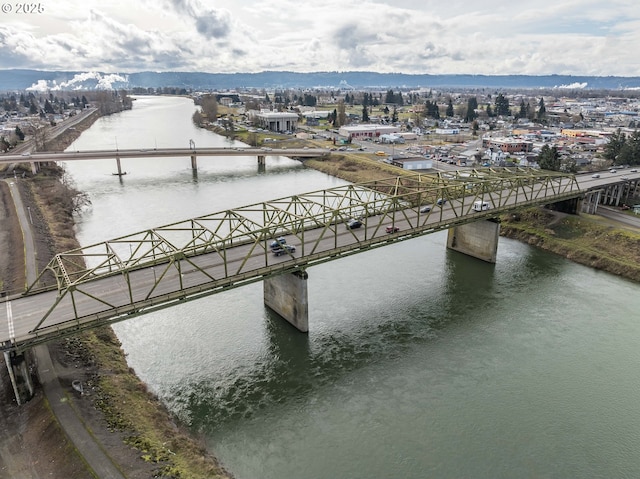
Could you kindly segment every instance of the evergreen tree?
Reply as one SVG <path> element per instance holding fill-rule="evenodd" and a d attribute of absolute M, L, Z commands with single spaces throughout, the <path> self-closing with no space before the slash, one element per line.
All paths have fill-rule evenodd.
<path fill-rule="evenodd" d="M 541 121 L 545 119 L 546 117 L 546 108 L 544 103 L 544 99 L 545 98 L 541 97 L 539 102 L 537 114 L 537 119 Z"/>
<path fill-rule="evenodd" d="M 396 102 L 395 97 L 393 90 L 388 90 L 386 94 L 385 101 L 385 103 L 390 104 L 392 104 Z"/>
<path fill-rule="evenodd" d="M 540 154 L 537 159 L 537 162 L 541 169 L 556 171 L 560 171 L 561 165 L 561 159 L 556 146 L 550 147 L 546 143 L 542 148 Z"/>
<path fill-rule="evenodd" d="M 521 99 L 519 114 L 518 115 L 519 118 L 527 118 L 527 109 L 523 99 L 522 101 Z"/>
<path fill-rule="evenodd" d="M 394 106 L 391 119 L 392 123 L 394 123 L 398 122 L 398 116 L 396 108 Z"/>
<path fill-rule="evenodd" d="M 467 111 L 465 117 L 465 121 L 468 122 L 472 122 L 477 116 L 476 111 L 475 111 L 478 107 L 477 97 L 473 97 L 468 99 L 467 107 Z"/>
<path fill-rule="evenodd" d="M 362 115 L 362 122 L 365 123 L 369 122 L 369 120 L 368 109 L 366 105 L 363 106 Z"/>
<path fill-rule="evenodd" d="M 23 131 L 21 130 L 19 126 L 16 126 L 15 129 L 15 133 L 17 137 L 20 141 L 23 141 L 25 137 L 25 135 Z"/>
<path fill-rule="evenodd" d="M 632 165 L 636 165 L 640 164 L 640 131 L 636 130 L 633 134 L 627 136 L 626 140 L 615 160 L 613 164 L 624 165 L 628 164 Z"/>
<path fill-rule="evenodd" d="M 496 115 L 501 116 L 507 116 L 511 114 L 510 109 L 509 100 L 504 97 L 502 93 L 499 93 L 495 100 Z"/>
<path fill-rule="evenodd" d="M 488 117 L 493 117 L 494 115 L 494 113 L 492 109 L 490 104 L 487 104 L 486 107 L 486 112 Z"/>
<path fill-rule="evenodd" d="M 445 113 L 447 117 L 453 117 L 454 115 L 454 109 L 453 105 L 452 100 L 453 99 L 449 98 L 448 105 Z"/>
<path fill-rule="evenodd" d="M 612 161 L 614 164 L 618 164 L 619 156 L 622 150 L 626 143 L 626 134 L 619 129 L 610 135 L 608 143 L 604 147 L 604 157 L 608 160 Z"/>

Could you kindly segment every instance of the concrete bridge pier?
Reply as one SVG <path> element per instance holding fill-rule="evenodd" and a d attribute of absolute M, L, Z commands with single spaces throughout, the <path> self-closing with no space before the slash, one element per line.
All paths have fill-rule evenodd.
<path fill-rule="evenodd" d="M 308 314 L 308 287 L 307 285 L 308 275 L 306 271 L 303 270 L 293 273 L 284 274 L 264 279 L 263 284 L 265 305 L 281 316 L 288 322 L 301 332 L 308 333 L 309 329 Z"/>
<path fill-rule="evenodd" d="M 601 198 L 602 190 L 596 190 L 598 191 L 588 192 L 582 200 L 580 206 L 579 211 L 586 214 L 591 214 L 593 215 L 597 213 L 597 208 Z"/>
<path fill-rule="evenodd" d="M 190 157 L 191 161 L 191 167 L 193 171 L 197 171 L 197 159 L 196 154 L 192 154 Z"/>
<path fill-rule="evenodd" d="M 121 161 L 119 156 L 116 156 L 117 171 L 117 175 L 121 178 L 124 173 L 122 172 Z"/>
<path fill-rule="evenodd" d="M 14 351 L 5 351 L 4 356 L 5 362 L 7 366 L 15 397 L 18 405 L 22 405 L 31 399 L 34 394 L 34 385 L 30 374 L 26 352 L 18 353 Z"/>
<path fill-rule="evenodd" d="M 500 225 L 498 222 L 487 220 L 480 220 L 475 222 L 454 226 L 448 230 L 447 248 L 460 252 L 487 262 L 496 263 L 498 241 L 499 239 Z"/>
<path fill-rule="evenodd" d="M 266 155 L 258 155 L 257 157 L 259 168 L 260 166 L 264 167 L 266 163 L 265 156 Z"/>

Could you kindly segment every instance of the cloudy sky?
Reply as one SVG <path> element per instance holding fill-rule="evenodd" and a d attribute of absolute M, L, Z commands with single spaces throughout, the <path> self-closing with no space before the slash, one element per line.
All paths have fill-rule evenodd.
<path fill-rule="evenodd" d="M 19 11 L 21 4 L 0 0 L 0 68 L 22 68 L 115 72 L 156 71 L 257 72 L 266 70 L 309 71 L 365 71 L 444 74 L 459 73 L 482 74 L 551 74 L 640 76 L 640 5 L 637 0 L 324 0 L 320 1 L 288 0 L 40 0 L 40 12 L 26 13 Z"/>

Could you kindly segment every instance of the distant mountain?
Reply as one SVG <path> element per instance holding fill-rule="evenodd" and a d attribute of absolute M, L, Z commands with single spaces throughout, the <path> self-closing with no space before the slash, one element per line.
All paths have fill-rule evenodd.
<path fill-rule="evenodd" d="M 318 72 L 304 73 L 268 71 L 257 73 L 234 73 L 230 74 L 195 72 L 144 72 L 115 74 L 95 72 L 17 70 L 0 70 L 0 91 L 18 91 L 33 89 L 44 91 L 55 90 L 129 89 L 134 87 L 149 88 L 175 87 L 196 90 L 224 90 L 238 88 L 272 89 L 277 88 L 312 88 L 323 87 L 337 89 L 392 88 L 450 88 L 545 89 L 558 88 L 608 90 L 640 89 L 640 77 L 613 77 L 554 75 L 439 75 L 365 72 Z"/>

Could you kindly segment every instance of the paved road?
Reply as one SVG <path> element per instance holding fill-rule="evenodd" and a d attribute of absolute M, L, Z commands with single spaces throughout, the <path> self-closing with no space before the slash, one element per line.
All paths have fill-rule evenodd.
<path fill-rule="evenodd" d="M 262 229 L 231 239 L 222 233 L 228 225 L 226 216 L 212 218 L 209 222 L 202 218 L 197 221 L 206 228 L 198 235 L 213 231 L 219 232 L 220 242 L 208 244 L 206 251 L 200 249 L 197 255 L 186 258 L 169 256 L 172 261 L 154 265 L 149 264 L 156 251 L 163 251 L 162 228 L 154 229 L 160 236 L 140 243 L 137 235 L 132 241 L 135 252 L 142 248 L 150 248 L 140 252 L 146 264 L 139 264 L 137 269 L 127 266 L 136 262 L 127 258 L 127 242 L 121 239 L 107 247 L 103 244 L 85 248 L 85 254 L 94 254 L 92 259 L 116 271 L 121 267 L 127 267 L 127 273 L 100 277 L 85 281 L 60 296 L 58 290 L 43 292 L 33 296 L 13 298 L 0 311 L 0 340 L 15 339 L 18 343 L 36 337 L 31 331 L 38 330 L 38 334 L 56 334 L 59 328 L 75 327 L 90 323 L 98 324 L 125 318 L 129 314 L 142 310 L 151 310 L 160 306 L 252 281 L 259 281 L 265 275 L 307 266 L 397 240 L 449 228 L 453 224 L 475 220 L 518 204 L 539 204 L 549 191 L 541 184 L 531 184 L 518 193 L 492 192 L 483 199 L 491 204 L 492 211 L 474 214 L 471 210 L 475 195 L 452 199 L 442 207 L 433 206 L 429 213 L 421 213 L 417 207 L 397 209 L 401 203 L 385 202 L 383 194 L 367 207 L 380 210 L 366 214 L 361 228 L 354 230 L 345 229 L 344 222 L 349 217 L 334 217 L 332 208 L 323 209 L 304 230 L 301 226 L 297 235 L 290 234 L 286 240 L 297 248 L 295 255 L 284 255 L 277 257 L 269 252 L 268 239 L 256 243 L 254 238 L 260 238 Z M 340 214 L 363 215 L 363 206 L 354 202 Z M 401 230 L 395 235 L 386 234 L 385 227 L 392 223 Z M 295 215 L 280 221 L 299 221 Z M 569 177 L 564 179 L 568 187 L 574 186 Z M 179 227 L 167 226 L 167 234 Z M 555 200 L 559 191 L 549 192 Z M 115 256 L 107 255 L 104 251 L 115 251 Z M 248 220 L 243 227 L 256 223 Z M 563 194 L 573 194 L 570 189 Z"/>
<path fill-rule="evenodd" d="M 67 397 L 68 391 L 62 388 L 55 371 L 47 345 L 41 345 L 34 348 L 34 353 L 36 360 L 38 377 L 53 412 L 63 430 L 87 464 L 89 469 L 100 479 L 125 479 L 124 475 L 105 452 L 100 444 L 95 441 L 95 437 L 88 431 Z M 35 251 L 29 213 L 25 208 L 14 180 L 6 180 L 9 184 L 24 237 L 27 278 L 28 283 L 36 280 L 36 266 Z M 37 450 L 32 452 L 37 455 Z"/>

